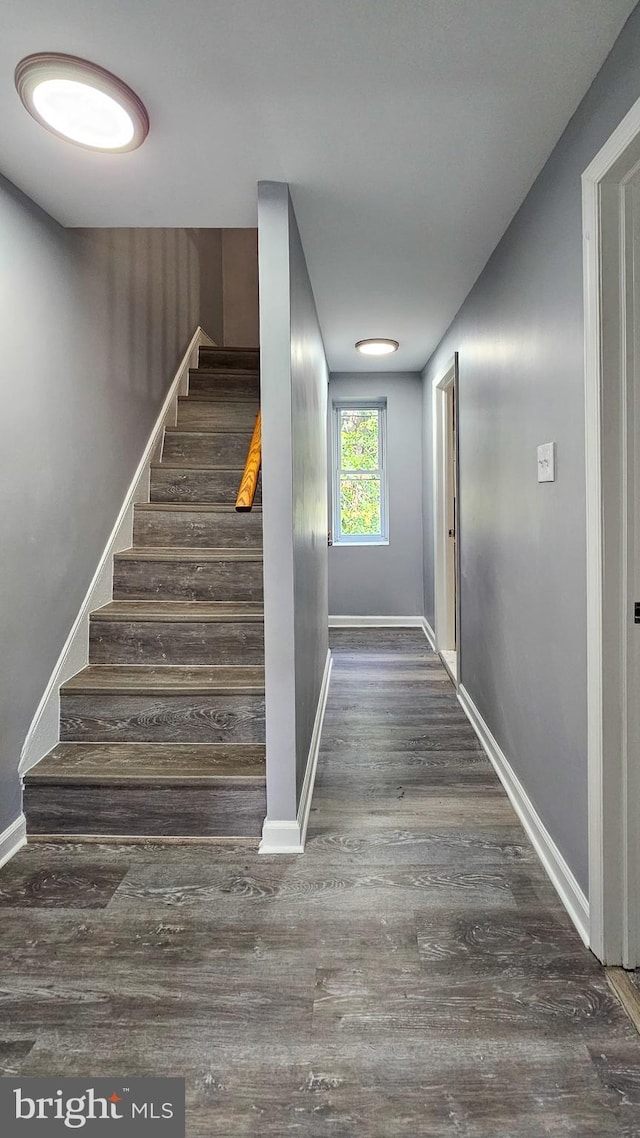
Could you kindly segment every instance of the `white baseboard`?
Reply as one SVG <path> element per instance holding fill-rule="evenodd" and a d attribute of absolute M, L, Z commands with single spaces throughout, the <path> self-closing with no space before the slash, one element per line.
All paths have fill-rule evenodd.
<path fill-rule="evenodd" d="M 303 853 L 304 849 L 318 761 L 323 723 L 329 689 L 333 661 L 331 652 L 328 650 L 323 675 L 304 778 L 296 820 L 292 821 L 265 820 L 262 839 L 259 849 L 260 854 L 289 853 Z"/>
<path fill-rule="evenodd" d="M 458 689 L 458 699 L 478 737 L 547 873 L 583 942 L 589 945 L 589 902 L 566 861 L 539 816 L 526 791 L 500 747 L 466 689 L 461 685 Z"/>
<path fill-rule="evenodd" d="M 6 864 L 26 843 L 26 821 L 25 816 L 22 812 L 0 835 L 0 867 Z"/>
<path fill-rule="evenodd" d="M 267 820 L 263 823 L 262 838 L 258 853 L 263 854 L 299 854 L 304 852 L 298 820 Z"/>
<path fill-rule="evenodd" d="M 422 629 L 433 652 L 436 652 L 436 642 L 435 633 L 432 627 L 426 617 L 422 617 Z"/>
<path fill-rule="evenodd" d="M 58 743 L 60 720 L 59 690 L 64 682 L 88 665 L 89 645 L 89 617 L 91 612 L 107 604 L 112 598 L 114 554 L 132 545 L 134 503 L 149 500 L 150 467 L 161 447 L 165 427 L 176 424 L 178 395 L 188 392 L 189 367 L 197 366 L 197 353 L 200 346 L 215 346 L 213 340 L 198 326 L 176 372 L 120 511 L 85 597 L 43 694 L 26 737 L 20 757 L 19 772 L 23 774 L 34 766 Z"/>
<path fill-rule="evenodd" d="M 435 635 L 431 626 L 425 617 L 420 615 L 401 615 L 397 616 L 379 615 L 330 615 L 328 619 L 329 628 L 375 628 L 392 627 L 405 628 L 416 627 L 422 630 L 432 650 L 435 651 Z"/>
<path fill-rule="evenodd" d="M 321 735 L 329 689 L 333 660 L 331 653 L 328 649 L 326 659 L 309 751 L 298 811 L 297 822 L 300 829 L 300 837 L 302 848 L 304 848 L 320 749 Z"/>
<path fill-rule="evenodd" d="M 329 627 L 339 628 L 378 627 L 422 627 L 423 616 L 414 615 L 391 615 L 330 615 L 328 619 Z"/>

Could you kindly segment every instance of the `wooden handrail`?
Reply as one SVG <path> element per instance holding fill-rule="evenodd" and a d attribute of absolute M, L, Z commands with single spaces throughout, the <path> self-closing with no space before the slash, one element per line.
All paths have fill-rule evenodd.
<path fill-rule="evenodd" d="M 236 511 L 250 511 L 253 505 L 261 463 L 261 411 L 258 410 L 256 421 L 235 505 Z"/>

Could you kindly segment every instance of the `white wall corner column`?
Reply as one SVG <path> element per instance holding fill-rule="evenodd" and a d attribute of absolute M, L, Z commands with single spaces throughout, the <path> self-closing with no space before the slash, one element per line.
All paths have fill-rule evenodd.
<path fill-rule="evenodd" d="M 640 780 L 640 727 L 636 712 L 640 626 L 633 625 L 633 602 L 638 580 L 639 531 L 637 494 L 639 470 L 635 439 L 638 429 L 638 346 L 639 342 L 636 239 L 639 225 L 638 174 L 640 167 L 640 99 L 631 109 L 585 171 L 582 178 L 585 333 L 585 430 L 587 525 L 587 675 L 588 715 L 590 947 L 603 963 L 628 967 L 640 966 L 640 820 L 637 809 Z"/>

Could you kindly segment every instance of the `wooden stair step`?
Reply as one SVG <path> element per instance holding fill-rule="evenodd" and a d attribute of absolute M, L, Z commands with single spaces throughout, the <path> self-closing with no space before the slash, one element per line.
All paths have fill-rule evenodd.
<path fill-rule="evenodd" d="M 121 560 L 173 561 L 178 560 L 185 562 L 200 562 L 233 561 L 262 562 L 263 557 L 261 548 L 209 547 L 200 548 L 184 547 L 150 547 L 132 548 L 121 551 L 115 555 L 116 559 Z"/>
<path fill-rule="evenodd" d="M 82 692 L 130 694 L 178 695 L 197 694 L 204 692 L 214 692 L 219 695 L 264 694 L 264 668 L 259 666 L 221 666 L 201 665 L 195 666 L 89 665 L 62 685 L 60 694 L 69 694 Z"/>
<path fill-rule="evenodd" d="M 109 742 L 263 744 L 265 737 L 265 706 L 262 668 L 215 668 L 219 675 L 197 676 L 193 672 L 212 672 L 211 668 L 104 665 L 91 665 L 61 688 L 60 695 L 61 726 L 60 739 L 64 742 Z M 222 675 L 233 671 L 255 672 L 255 676 L 234 677 Z M 170 672 L 183 674 L 170 677 Z"/>
<path fill-rule="evenodd" d="M 35 767 L 24 776 L 25 785 L 56 785 L 67 783 L 82 785 L 97 785 L 164 782 L 173 785 L 230 781 L 241 783 L 265 781 L 265 747 L 261 745 L 206 745 L 127 743 L 114 744 L 98 743 L 60 743 Z"/>
<path fill-rule="evenodd" d="M 227 371 L 205 368 L 198 368 L 189 370 L 189 377 L 188 398 L 196 398 L 203 395 L 210 399 L 223 400 L 242 400 L 249 399 L 254 401 L 259 399 L 259 371 L 239 369 Z"/>
<path fill-rule="evenodd" d="M 200 367 L 228 369 L 253 369 L 259 367 L 260 353 L 260 348 L 217 347 L 201 346 L 199 350 L 198 362 Z"/>
<path fill-rule="evenodd" d="M 238 513 L 232 503 L 177 503 L 151 502 L 134 505 L 133 546 L 186 547 L 256 547 L 262 545 L 262 521 L 261 506 L 257 506 L 249 513 Z"/>
<path fill-rule="evenodd" d="M 263 595 L 263 575 L 262 552 L 260 548 L 235 549 L 203 548 L 199 549 L 141 546 L 117 554 L 114 559 L 114 576 L 113 595 L 116 600 L 149 600 L 246 601 L 261 602 Z"/>
<path fill-rule="evenodd" d="M 175 462 L 201 464 L 219 464 L 225 466 L 238 466 L 243 467 L 247 456 L 253 428 L 238 432 L 216 431 L 180 430 L 176 428 L 165 428 L 162 452 L 162 462 Z"/>
<path fill-rule="evenodd" d="M 252 622 L 264 620 L 263 604 L 257 602 L 189 601 L 112 601 L 91 614 L 91 621 L 102 622 L 120 620 L 141 622 L 150 621 L 175 622 Z"/>
<path fill-rule="evenodd" d="M 27 834 L 30 839 L 68 840 L 75 836 L 77 841 L 89 840 L 111 842 L 153 839 L 234 839 L 259 838 L 266 813 L 266 791 L 264 785 L 247 781 L 184 785 L 177 786 L 158 781 L 154 785 L 129 783 L 119 786 L 79 785 L 29 785 L 24 791 L 24 807 L 27 819 Z"/>
<path fill-rule="evenodd" d="M 191 427 L 201 430 L 229 431 L 234 432 L 253 430 L 259 406 L 258 400 L 218 400 L 205 397 L 183 396 L 178 398 L 177 427 L 182 430 Z"/>
<path fill-rule="evenodd" d="M 59 837 L 84 836 L 114 841 L 120 838 L 205 837 L 259 837 L 266 810 L 265 746 L 238 744 L 95 743 L 61 743 L 24 777 L 24 804 L 29 835 Z"/>
<path fill-rule="evenodd" d="M 228 467 L 212 465 L 188 465 L 162 461 L 158 464 L 152 464 L 151 470 L 150 494 L 152 503 L 164 502 L 213 504 L 220 502 L 234 505 L 243 474 L 243 467 Z M 259 484 L 256 495 L 256 505 L 261 503 L 261 487 Z"/>
<path fill-rule="evenodd" d="M 249 612 L 239 609 L 240 603 L 196 601 L 164 601 L 113 602 L 91 615 L 89 633 L 89 660 L 90 664 L 171 665 L 240 665 L 261 666 L 264 661 L 264 622 L 261 604 L 248 604 Z"/>

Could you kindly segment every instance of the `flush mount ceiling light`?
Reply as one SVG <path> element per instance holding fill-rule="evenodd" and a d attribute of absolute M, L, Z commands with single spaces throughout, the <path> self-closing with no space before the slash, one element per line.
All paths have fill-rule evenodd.
<path fill-rule="evenodd" d="M 398 341 L 390 339 L 378 338 L 359 340 L 355 345 L 356 349 L 363 354 L 374 356 L 381 356 L 393 353 L 398 349 L 399 345 Z"/>
<path fill-rule="evenodd" d="M 148 114 L 140 99 L 123 81 L 97 65 L 69 55 L 49 53 L 27 56 L 18 64 L 15 74 L 16 88 L 25 107 L 36 121 L 56 135 L 88 149 L 121 153 L 141 146 L 149 130 Z"/>

